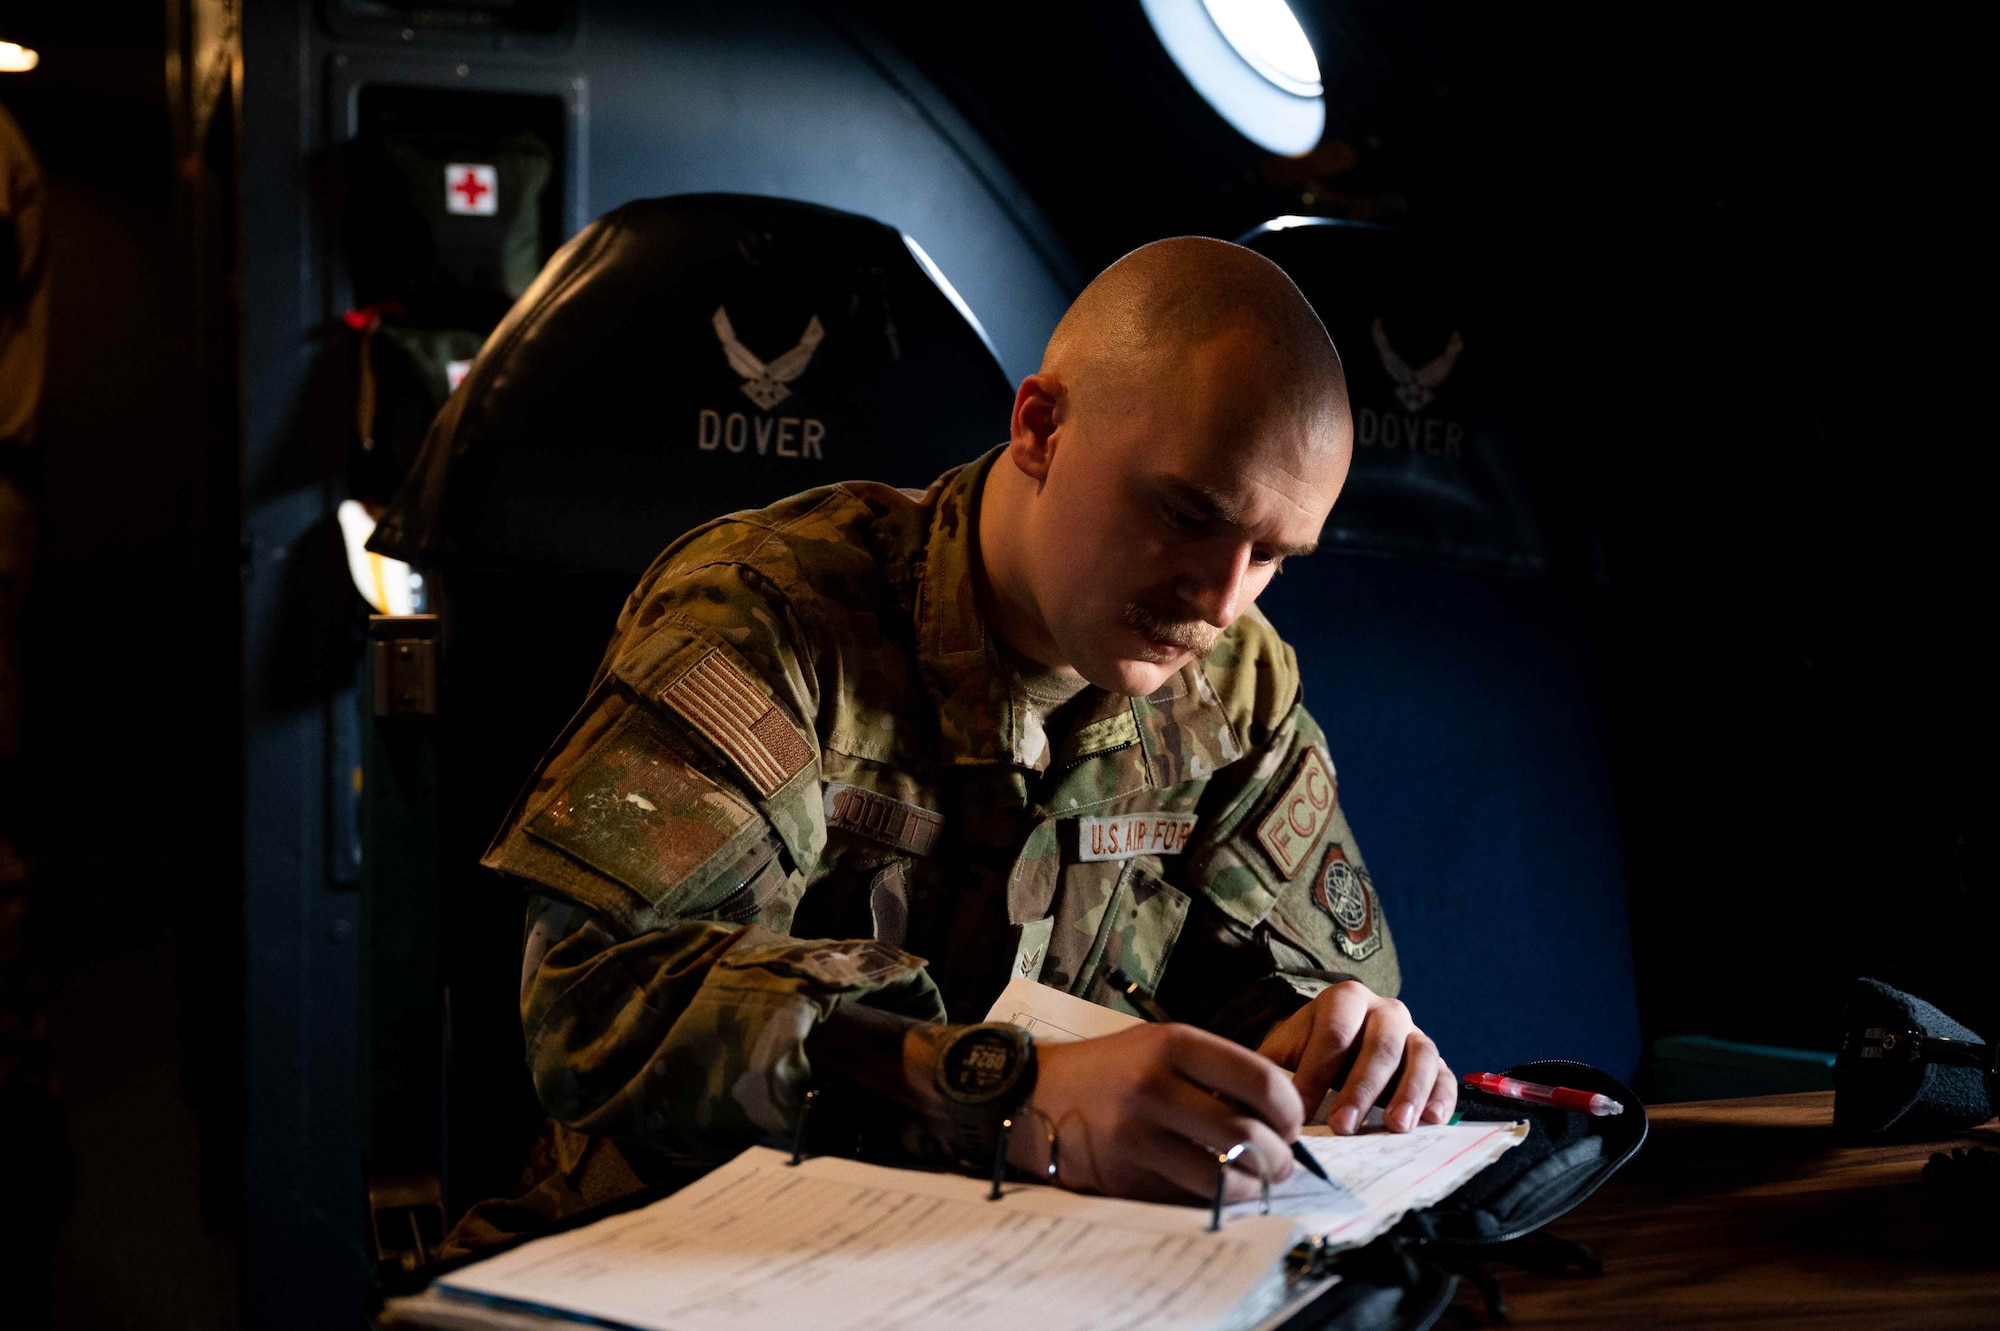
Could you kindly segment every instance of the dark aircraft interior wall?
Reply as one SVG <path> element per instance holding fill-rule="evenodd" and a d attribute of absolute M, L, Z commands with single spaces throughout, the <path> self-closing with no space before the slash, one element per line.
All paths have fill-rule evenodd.
<path fill-rule="evenodd" d="M 551 158 L 540 252 L 628 199 L 712 189 L 789 196 L 881 218 L 919 240 L 976 313 L 1015 380 L 1081 281 L 1138 243 L 1182 232 L 1235 238 L 1288 214 L 1407 229 L 1463 275 L 1468 370 L 1491 349 L 1542 562 L 1514 574 L 1334 547 L 1282 578 L 1264 604 L 1300 650 L 1360 840 L 1391 909 L 1413 1009 L 1453 1049 L 1592 1059 L 1647 1078 L 1650 1041 L 1677 1033 L 1828 1050 L 1840 982 L 1878 974 L 1994 1036 L 1993 692 L 1975 628 L 1989 602 L 1984 481 L 1987 259 L 1975 232 L 1972 47 L 1940 20 L 1708 4 L 1559 17 L 1472 5 L 1300 0 L 1328 84 L 1326 138 L 1300 160 L 1258 153 L 1206 109 L 1119 0 L 953 8 L 896 0 L 740 4 L 516 3 L 511 32 L 451 26 L 477 7 L 343 0 L 169 6 L 124 1 L 41 17 L 45 68 L 0 90 L 48 167 L 56 300 L 40 463 L 44 537 L 32 658 L 34 780 L 13 786 L 49 887 L 37 899 L 82 1166 L 71 1250 L 149 1252 L 130 1216 L 173 1215 L 183 1246 L 65 1295 L 87 1313 L 175 1288 L 186 1325 L 226 1325 L 242 1270 L 241 1325 L 353 1326 L 363 1291 L 355 809 L 358 618 L 330 523 L 351 482 L 353 273 L 343 164 L 371 131 L 408 115 L 530 132 Z M 1523 1032 L 1574 1034 L 1582 1048 L 1516 1047 Z M 1344 337 L 1351 364 L 1379 353 Z"/>
<path fill-rule="evenodd" d="M 346 774 L 357 762 L 353 673 L 359 650 L 335 608 L 301 609 L 342 589 L 329 506 L 347 493 L 341 441 L 349 419 L 339 314 L 371 293 L 356 288 L 348 224 L 365 199 L 346 166 L 373 125 L 531 133 L 550 151 L 559 227 L 544 238 L 544 254 L 590 219 L 634 198 L 707 191 L 771 194 L 858 212 L 895 225 L 923 247 L 979 317 L 1010 377 L 1029 373 L 1076 283 L 1073 260 L 1009 171 L 920 72 L 858 20 L 802 4 L 726 5 L 585 4 L 552 24 L 484 38 L 379 5 L 258 5 L 245 11 L 244 163 L 249 180 L 292 180 L 294 190 L 250 190 L 245 204 L 245 593 L 249 784 L 245 812 L 250 1066 L 296 1068 L 295 1078 L 252 1078 L 248 1100 L 251 1259 L 262 1269 L 357 1292 L 362 1094 L 356 1074 L 357 943 L 363 930 Z M 663 445 L 696 427 L 688 421 L 655 423 Z M 792 491 L 771 456 L 770 499 Z M 506 1173 L 476 1177 L 489 1192 L 507 1188 Z M 480 107 L 468 115 L 452 109 L 455 96 Z M 276 1315 L 259 1301 L 252 1318 Z"/>

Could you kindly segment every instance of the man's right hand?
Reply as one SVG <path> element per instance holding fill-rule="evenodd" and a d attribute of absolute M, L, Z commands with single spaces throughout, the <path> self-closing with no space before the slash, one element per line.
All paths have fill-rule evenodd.
<path fill-rule="evenodd" d="M 1073 1189 L 1139 1199 L 1180 1201 L 1213 1197 L 1218 1153 L 1242 1142 L 1251 1147 L 1228 1176 L 1228 1199 L 1247 1200 L 1258 1195 L 1260 1173 L 1276 1183 L 1296 1167 L 1288 1147 L 1299 1135 L 1305 1112 L 1290 1074 L 1269 1059 L 1195 1027 L 1170 1023 L 1141 1026 L 1099 1040 L 1037 1044 L 1038 1069 L 1034 1092 L 1009 1139 L 1009 1162 L 1038 1176 L 1047 1171 L 1047 1128 L 1053 1124 L 1059 1147 L 1059 1184 Z"/>

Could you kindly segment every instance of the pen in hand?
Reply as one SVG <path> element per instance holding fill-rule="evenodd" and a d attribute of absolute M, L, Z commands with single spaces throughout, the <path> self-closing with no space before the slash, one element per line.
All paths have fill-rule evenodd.
<path fill-rule="evenodd" d="M 1119 969 L 1114 967 L 1106 971 L 1106 977 L 1147 1020 L 1157 1023 L 1165 1023 L 1173 1020 L 1161 1005 L 1135 982 L 1131 980 Z M 1290 1145 L 1290 1151 L 1296 1161 L 1309 1172 L 1323 1181 L 1332 1182 L 1324 1168 L 1313 1156 L 1301 1140 L 1294 1140 Z"/>

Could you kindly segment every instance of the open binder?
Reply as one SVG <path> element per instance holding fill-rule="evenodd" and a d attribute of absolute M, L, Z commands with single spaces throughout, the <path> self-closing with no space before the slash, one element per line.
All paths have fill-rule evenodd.
<path fill-rule="evenodd" d="M 1036 1185 L 1013 1186 L 995 1203 L 980 1179 L 880 1167 L 834 1157 L 813 1157 L 794 1167 L 782 1151 L 756 1147 L 686 1188 L 645 1208 L 535 1242 L 443 1278 L 418 1300 L 390 1305 L 398 1320 L 420 1325 L 478 1327 L 517 1325 L 484 1314 L 672 1331 L 777 1326 L 878 1329 L 951 1325 L 958 1331 L 1132 1327 L 1174 1331 L 1253 1326 L 1285 1299 L 1284 1260 L 1296 1226 L 1283 1216 L 1248 1216 L 1213 1234 L 1202 1210 L 1088 1197 Z"/>
<path fill-rule="evenodd" d="M 949 1326 L 955 1331 L 1115 1331 L 1248 1331 L 1279 1326 L 1337 1282 L 1314 1257 L 1368 1242 L 1409 1212 L 1446 1196 L 1526 1137 L 1525 1124 L 1487 1122 L 1339 1138 L 1317 1133 L 1304 1139 L 1332 1181 L 1297 1170 L 1268 1199 L 1227 1207 L 1218 1230 L 1208 1207 L 1164 1205 L 1082 1195 L 1035 1184 L 1009 1184 L 994 1194 L 985 1180 L 754 1148 L 664 1200 L 535 1241 L 439 1278 L 422 1294 L 388 1303 L 384 1324 L 475 1331 L 533 1331 L 582 1324 L 650 1331 L 703 1331 L 788 1325 L 860 1331 Z M 995 1005 L 991 1018 L 1029 1024 L 1042 1042 L 1106 1034 L 1131 1018 L 1043 987 L 1016 984 Z"/>

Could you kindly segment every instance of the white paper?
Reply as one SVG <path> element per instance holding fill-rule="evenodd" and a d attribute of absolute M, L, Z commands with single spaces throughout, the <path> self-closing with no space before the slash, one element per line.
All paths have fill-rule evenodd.
<path fill-rule="evenodd" d="M 725 1166 L 652 1206 L 541 1240 L 456 1273 L 436 1285 L 444 1294 L 496 1298 L 608 1319 L 651 1331 L 732 1331 L 745 1327 L 811 1326 L 817 1331 L 879 1331 L 948 1325 L 955 1331 L 1153 1331 L 1195 1331 L 1224 1324 L 1270 1275 L 1294 1239 L 1295 1222 L 1282 1216 L 1244 1218 L 1211 1235 L 1200 1210 L 1081 1196 L 1046 1187 L 1019 1186 L 994 1203 L 979 1179 L 896 1170 L 823 1156 L 791 1168 L 783 1152 L 753 1147 Z"/>
<path fill-rule="evenodd" d="M 1375 1130 L 1341 1138 L 1322 1129 L 1309 1129 L 1301 1139 L 1332 1180 L 1323 1182 L 1301 1167 L 1271 1189 L 1271 1214 L 1295 1217 L 1306 1232 L 1337 1248 L 1359 1246 L 1387 1230 L 1405 1213 L 1437 1203 L 1526 1137 L 1527 1124 L 1484 1122 L 1419 1127 L 1403 1134 Z M 1225 1213 L 1232 1218 L 1260 1213 L 1260 1201 L 1232 1205 Z"/>
<path fill-rule="evenodd" d="M 1300 1168 L 1272 1190 L 1272 1212 L 1296 1217 L 1310 1234 L 1322 1235 L 1335 1247 L 1359 1246 L 1389 1228 L 1407 1212 L 1437 1203 L 1526 1136 L 1525 1123 L 1491 1123 L 1423 1126 L 1402 1134 L 1370 1130 L 1348 1137 L 1334 1137 L 1324 1126 L 1332 1095 L 1318 1109 L 1302 1140 L 1333 1180 L 1329 1185 Z M 989 1021 L 1008 1021 L 1028 1029 L 1043 1043 L 1109 1036 L 1139 1023 L 1139 1019 L 1018 976 L 1009 982 L 986 1016 Z M 1258 1214 L 1260 1201 L 1230 1207 L 1232 1218 Z M 1382 1115 L 1377 1107 L 1364 1122 L 1379 1127 Z"/>
<path fill-rule="evenodd" d="M 989 1010 L 985 1019 L 990 1022 L 1008 1022 L 1029 1030 L 1040 1043 L 1055 1043 L 1105 1037 L 1143 1023 L 1139 1018 L 1073 996 L 1055 988 L 1018 976 L 1011 979 Z"/>

